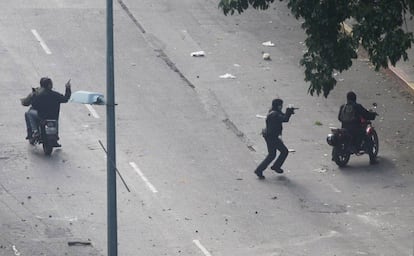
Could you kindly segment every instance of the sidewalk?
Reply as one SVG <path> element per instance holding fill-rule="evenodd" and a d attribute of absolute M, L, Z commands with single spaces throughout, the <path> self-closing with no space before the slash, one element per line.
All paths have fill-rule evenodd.
<path fill-rule="evenodd" d="M 407 50 L 408 58 L 408 60 L 406 61 L 401 60 L 397 63 L 395 67 L 393 66 L 389 63 L 388 69 L 392 75 L 393 75 L 403 83 L 407 86 L 411 93 L 414 93 L 414 46 L 413 44 L 412 48 Z M 352 29 L 352 27 L 345 23 L 343 23 L 343 27 L 347 33 L 351 33 Z M 413 31 L 413 30 L 410 26 L 409 31 Z"/>
<path fill-rule="evenodd" d="M 395 67 L 390 64 L 389 65 L 389 70 L 410 89 L 411 89 L 411 92 L 414 92 L 414 49 L 412 48 L 407 51 L 409 60 L 405 61 L 401 60 L 397 63 Z"/>

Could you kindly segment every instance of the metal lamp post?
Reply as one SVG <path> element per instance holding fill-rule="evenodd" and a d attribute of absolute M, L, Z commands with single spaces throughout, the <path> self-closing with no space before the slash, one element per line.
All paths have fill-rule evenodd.
<path fill-rule="evenodd" d="M 107 219 L 108 231 L 107 229 L 108 256 L 117 256 L 117 204 L 116 181 L 116 158 L 115 135 L 115 112 L 114 89 L 114 67 L 113 32 L 113 0 L 107 0 L 107 68 L 106 72 L 107 74 L 107 102 L 106 106 L 107 122 L 107 205 Z"/>

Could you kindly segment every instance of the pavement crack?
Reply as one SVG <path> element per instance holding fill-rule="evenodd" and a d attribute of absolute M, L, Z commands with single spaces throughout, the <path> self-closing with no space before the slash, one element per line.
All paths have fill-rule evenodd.
<path fill-rule="evenodd" d="M 154 36 L 150 36 L 152 35 L 147 36 L 146 37 L 147 33 L 143 26 L 142 26 L 131 12 L 124 2 L 122 0 L 118 0 L 118 2 L 121 6 L 128 16 L 139 29 L 140 31 L 143 35 L 149 46 L 154 49 L 154 51 L 158 53 L 158 57 L 162 59 L 170 69 L 177 73 L 182 80 L 190 87 L 195 90 L 195 88 L 194 84 L 190 82 L 184 74 L 179 70 L 175 64 L 167 54 L 160 47 L 156 47 L 156 40 L 154 40 Z"/>
<path fill-rule="evenodd" d="M 251 151 L 256 152 L 256 151 L 253 146 L 248 143 L 248 140 L 244 133 L 238 129 L 236 125 L 228 118 L 227 118 L 223 120 L 224 123 L 227 127 L 230 130 L 243 142 L 247 145 L 247 148 Z"/>
<path fill-rule="evenodd" d="M 138 28 L 139 29 L 141 33 L 145 34 L 146 32 L 142 25 L 141 25 L 130 11 L 128 7 L 126 5 L 122 0 L 118 0 L 118 2 L 121 6 L 122 8 L 127 14 Z"/>
<path fill-rule="evenodd" d="M 167 65 L 170 69 L 177 73 L 180 77 L 187 85 L 193 89 L 196 87 L 185 77 L 185 76 L 176 66 L 175 64 L 167 55 L 162 49 L 155 49 L 155 51 L 159 54 L 158 57 L 160 57 Z"/>

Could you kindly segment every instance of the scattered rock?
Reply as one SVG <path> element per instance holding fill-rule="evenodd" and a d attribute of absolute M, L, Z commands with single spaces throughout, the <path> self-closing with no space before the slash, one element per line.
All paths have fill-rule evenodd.
<path fill-rule="evenodd" d="M 221 74 L 220 78 L 227 79 L 235 79 L 236 77 L 234 75 L 227 73 L 222 75 Z"/>
<path fill-rule="evenodd" d="M 92 245 L 91 242 L 75 241 L 69 241 L 68 244 L 68 246 L 90 246 Z"/>
<path fill-rule="evenodd" d="M 199 51 L 195 52 L 192 52 L 191 55 L 193 57 L 204 57 L 205 56 L 205 52 L 203 51 Z"/>
<path fill-rule="evenodd" d="M 262 43 L 263 46 L 273 47 L 276 45 L 270 41 L 267 41 Z"/>

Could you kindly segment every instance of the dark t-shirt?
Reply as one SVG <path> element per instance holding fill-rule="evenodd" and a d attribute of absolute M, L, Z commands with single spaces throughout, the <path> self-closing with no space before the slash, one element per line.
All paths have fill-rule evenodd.
<path fill-rule="evenodd" d="M 67 103 L 71 95 L 71 89 L 66 87 L 65 96 L 59 93 L 52 90 L 46 89 L 44 90 L 35 97 L 32 104 L 33 108 L 37 110 L 38 114 L 41 119 L 54 119 L 58 120 L 59 116 L 60 106 L 61 103 Z"/>

